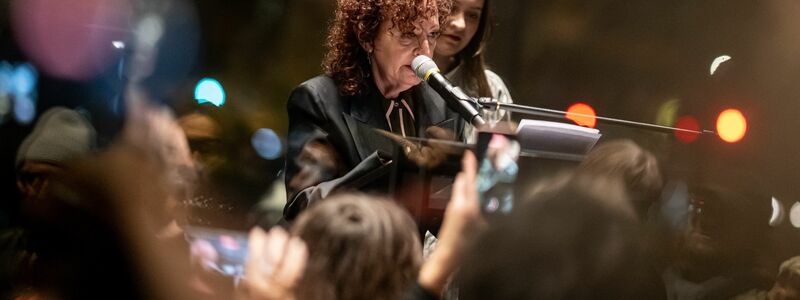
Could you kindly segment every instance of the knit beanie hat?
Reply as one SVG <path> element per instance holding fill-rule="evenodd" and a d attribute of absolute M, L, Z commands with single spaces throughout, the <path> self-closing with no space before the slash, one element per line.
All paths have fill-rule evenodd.
<path fill-rule="evenodd" d="M 60 165 L 69 160 L 88 154 L 95 147 L 95 131 L 89 121 L 76 111 L 62 107 L 54 107 L 45 112 L 37 122 L 32 133 L 25 138 L 18 150 L 16 160 L 16 166 L 20 167 L 25 160 L 41 161 Z"/>

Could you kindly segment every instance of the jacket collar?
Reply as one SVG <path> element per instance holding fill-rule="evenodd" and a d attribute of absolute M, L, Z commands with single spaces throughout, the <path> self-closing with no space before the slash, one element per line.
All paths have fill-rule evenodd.
<path fill-rule="evenodd" d="M 424 116 L 417 120 L 417 124 L 423 128 L 440 123 L 447 119 L 447 110 L 446 103 L 427 83 L 423 82 L 402 93 L 411 96 L 415 102 L 415 113 Z M 365 91 L 358 95 L 351 97 L 350 106 L 350 113 L 353 118 L 362 122 L 384 129 L 388 128 L 383 115 L 383 103 L 388 101 L 379 91 L 373 80 L 370 76 L 368 85 Z M 422 111 L 426 113 L 416 113 Z"/>
<path fill-rule="evenodd" d="M 385 117 L 383 102 L 388 101 L 378 90 L 371 78 L 370 82 L 365 91 L 354 96 L 349 97 L 345 102 L 349 107 L 343 115 L 360 157 L 364 159 L 375 150 L 382 150 L 390 152 L 395 143 L 377 133 L 374 129 L 390 130 Z M 415 100 L 415 110 L 417 129 L 417 134 L 421 137 L 426 138 L 425 129 L 432 125 L 436 125 L 453 131 L 460 135 L 461 130 L 458 126 L 463 126 L 458 123 L 458 116 L 448 110 L 444 101 L 428 84 L 424 82 L 403 93 Z"/>

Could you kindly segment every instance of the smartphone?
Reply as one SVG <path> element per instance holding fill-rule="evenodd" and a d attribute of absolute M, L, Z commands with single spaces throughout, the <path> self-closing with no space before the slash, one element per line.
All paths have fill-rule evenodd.
<path fill-rule="evenodd" d="M 521 147 L 515 135 L 490 132 L 479 132 L 476 152 L 478 160 L 477 186 L 481 210 L 487 214 L 508 214 L 514 209 L 514 186 L 519 170 L 518 160 L 521 152 Z"/>
<path fill-rule="evenodd" d="M 209 227 L 191 226 L 186 229 L 185 234 L 187 241 L 190 243 L 192 252 L 202 252 L 207 266 L 216 270 L 225 275 L 234 277 L 243 275 L 244 271 L 244 265 L 247 257 L 248 237 L 247 232 L 236 231 Z"/>

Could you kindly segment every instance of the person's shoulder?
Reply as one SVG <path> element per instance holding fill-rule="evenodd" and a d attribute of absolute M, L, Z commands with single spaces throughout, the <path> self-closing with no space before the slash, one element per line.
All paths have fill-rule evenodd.
<path fill-rule="evenodd" d="M 494 82 L 498 82 L 503 83 L 503 81 L 501 77 L 496 73 L 493 71 L 488 69 L 484 69 L 487 79 L 488 81 L 489 79 L 490 83 L 494 81 Z"/>
<path fill-rule="evenodd" d="M 484 69 L 488 83 L 492 92 L 493 97 L 503 102 L 513 102 L 510 97 L 510 93 L 507 86 L 503 80 L 499 75 L 492 71 L 488 69 Z"/>
<path fill-rule="evenodd" d="M 333 78 L 326 75 L 320 75 L 305 81 L 299 85 L 293 90 L 289 99 L 289 105 L 307 105 L 312 104 L 319 105 L 323 103 L 336 102 L 339 98 L 339 92 L 338 87 Z"/>
<path fill-rule="evenodd" d="M 338 87 L 334 79 L 327 75 L 319 75 L 301 83 L 295 90 L 305 90 L 319 94 L 331 94 L 338 95 Z"/>
<path fill-rule="evenodd" d="M 336 84 L 333 78 L 327 75 L 323 74 L 307 80 L 301 83 L 299 87 L 314 88 L 336 88 Z"/>

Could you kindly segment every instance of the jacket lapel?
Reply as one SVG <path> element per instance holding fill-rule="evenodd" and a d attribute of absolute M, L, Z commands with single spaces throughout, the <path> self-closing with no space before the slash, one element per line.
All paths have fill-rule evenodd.
<path fill-rule="evenodd" d="M 345 98 L 345 102 L 350 108 L 343 110 L 342 114 L 359 155 L 362 160 L 378 150 L 392 153 L 395 146 L 394 142 L 375 131 L 375 129 L 389 130 L 383 109 L 383 101 L 387 101 L 377 90 L 374 86 L 370 86 L 368 93 Z M 411 89 L 410 94 L 414 99 L 417 118 L 417 133 L 419 137 L 427 138 L 425 129 L 431 126 L 436 126 L 453 131 L 461 141 L 464 124 L 456 113 L 448 109 L 443 99 L 429 86 L 424 82 Z"/>
<path fill-rule="evenodd" d="M 438 93 L 430 87 L 427 83 L 424 82 L 414 88 L 414 93 L 419 107 L 426 112 L 418 121 L 418 133 L 420 137 L 427 138 L 425 129 L 431 126 L 436 126 L 453 131 L 459 139 L 461 139 L 463 128 L 463 123 L 458 115 L 454 112 L 448 109 L 445 102 Z"/>
<path fill-rule="evenodd" d="M 381 101 L 386 101 L 382 96 L 378 95 L 374 92 L 375 88 L 370 88 L 370 92 L 365 95 L 357 95 L 352 97 L 348 97 L 349 110 L 342 111 L 343 117 L 347 126 L 359 155 L 362 160 L 379 150 L 387 153 L 391 153 L 394 145 L 391 140 L 379 134 L 375 129 L 379 129 L 388 130 L 388 125 L 382 113 L 382 105 Z"/>

